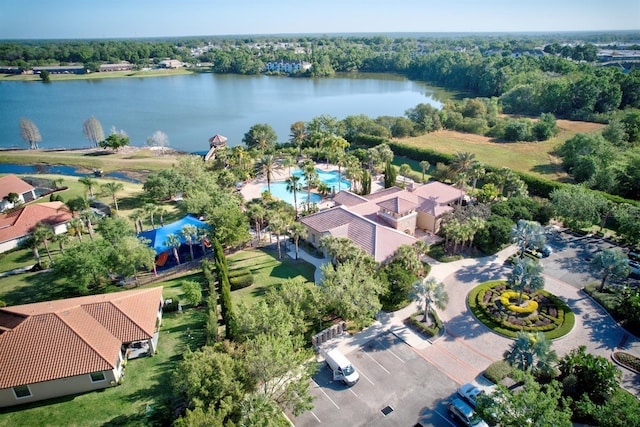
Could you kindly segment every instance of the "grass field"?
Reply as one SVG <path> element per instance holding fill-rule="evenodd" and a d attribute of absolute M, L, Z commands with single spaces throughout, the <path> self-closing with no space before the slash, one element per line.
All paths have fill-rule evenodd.
<path fill-rule="evenodd" d="M 36 164 L 63 165 L 75 166 L 86 169 L 87 174 L 92 173 L 94 169 L 101 169 L 105 172 L 120 171 L 136 171 L 143 173 L 150 171 L 157 171 L 168 168 L 175 164 L 180 154 L 172 154 L 162 155 L 156 151 L 148 148 L 132 147 L 126 147 L 117 152 L 100 149 L 64 150 L 0 150 L 0 163 L 26 164 L 24 165 Z"/>
<path fill-rule="evenodd" d="M 443 130 L 417 137 L 404 139 L 397 141 L 403 144 L 431 149 L 440 152 L 451 154 L 458 152 L 470 152 L 476 155 L 476 159 L 485 164 L 497 167 L 507 167 L 513 170 L 524 172 L 544 178 L 554 180 L 567 180 L 567 174 L 561 169 L 561 160 L 554 153 L 557 147 L 577 133 L 588 133 L 601 131 L 604 125 L 594 123 L 558 120 L 559 134 L 550 140 L 542 142 L 494 143 L 491 138 L 479 135 Z"/>
<path fill-rule="evenodd" d="M 241 289 L 232 292 L 232 299 L 235 306 L 242 302 L 250 306 L 265 293 L 268 289 L 281 283 L 288 279 L 298 279 L 308 284 L 313 284 L 315 267 L 303 260 L 294 260 L 286 256 L 278 260 L 276 251 L 264 249 L 255 249 L 237 252 L 228 257 L 229 269 L 231 271 L 242 268 L 246 268 L 250 270 L 254 278 L 254 285 Z"/>

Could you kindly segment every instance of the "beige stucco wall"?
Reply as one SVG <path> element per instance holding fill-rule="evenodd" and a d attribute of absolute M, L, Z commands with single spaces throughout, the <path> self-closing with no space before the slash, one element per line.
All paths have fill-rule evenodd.
<path fill-rule="evenodd" d="M 103 372 L 106 380 L 92 383 L 91 378 L 89 374 L 82 375 L 44 382 L 29 384 L 31 396 L 18 399 L 16 398 L 12 388 L 0 389 L 0 407 L 10 406 L 47 399 L 101 389 L 117 384 L 121 374 L 121 368 Z"/>
<path fill-rule="evenodd" d="M 12 388 L 0 389 L 0 407 L 11 406 L 63 396 L 91 391 L 105 388 L 116 385 L 120 379 L 123 373 L 123 355 L 118 351 L 116 366 L 113 370 L 103 371 L 105 379 L 104 381 L 92 382 L 90 374 L 86 374 L 49 381 L 29 384 L 31 396 L 17 399 Z"/>
<path fill-rule="evenodd" d="M 429 231 L 434 233 L 438 230 L 435 230 L 435 217 L 423 212 L 419 212 L 417 220 L 417 227 L 423 230 Z"/>

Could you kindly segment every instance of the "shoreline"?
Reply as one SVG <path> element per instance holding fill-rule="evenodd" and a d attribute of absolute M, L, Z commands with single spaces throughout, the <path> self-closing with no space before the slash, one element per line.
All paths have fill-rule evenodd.
<path fill-rule="evenodd" d="M 117 78 L 136 78 L 159 77 L 183 75 L 202 73 L 211 73 L 211 71 L 198 71 L 191 69 L 181 68 L 183 69 L 174 69 L 160 70 L 158 69 L 145 71 L 140 70 L 99 72 L 80 74 L 50 74 L 50 82 L 76 80 L 106 79 Z M 38 74 L 0 74 L 0 82 L 8 82 L 12 81 L 19 82 L 41 82 L 42 80 Z"/>

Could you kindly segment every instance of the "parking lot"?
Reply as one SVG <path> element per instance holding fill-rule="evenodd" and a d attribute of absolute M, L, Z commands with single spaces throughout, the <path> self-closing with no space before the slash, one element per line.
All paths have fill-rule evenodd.
<path fill-rule="evenodd" d="M 610 249 L 618 246 L 597 236 L 583 236 L 564 231 L 547 234 L 547 242 L 554 251 L 549 257 L 542 260 L 544 267 L 544 274 L 557 278 L 578 288 L 584 287 L 588 283 L 599 280 L 592 270 L 590 264 L 595 254 L 604 249 Z M 627 284 L 631 286 L 640 286 L 640 279 L 636 274 L 622 280 L 609 279 L 607 283 Z"/>
<path fill-rule="evenodd" d="M 352 387 L 347 387 L 340 381 L 333 381 L 332 371 L 324 364 L 314 378 L 310 387 L 311 394 L 315 396 L 314 409 L 291 419 L 296 426 L 317 426 L 321 424 L 331 426 L 412 426 L 420 424 L 427 426 L 455 426 L 449 417 L 446 402 L 453 396 L 458 385 L 423 358 L 420 354 L 391 333 L 383 333 L 356 350 L 345 355 L 360 374 L 360 381 Z"/>

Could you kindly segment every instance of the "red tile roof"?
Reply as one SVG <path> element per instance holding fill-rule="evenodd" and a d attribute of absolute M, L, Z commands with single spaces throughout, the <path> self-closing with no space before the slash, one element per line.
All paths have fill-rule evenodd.
<path fill-rule="evenodd" d="M 0 378 L 0 389 L 96 372 L 115 368 L 122 343 L 152 338 L 155 331 L 157 315 L 162 299 L 162 287 L 140 290 L 135 290 L 8 307 L 0 309 L 0 364 L 2 371 Z"/>
<path fill-rule="evenodd" d="M 0 178 L 0 198 L 3 198 L 12 192 L 20 195 L 21 194 L 34 190 L 34 187 L 32 186 L 15 175 L 7 175 Z"/>
<path fill-rule="evenodd" d="M 67 210 L 61 210 L 65 203 L 57 201 L 58 202 L 50 202 L 26 205 L 21 208 L 9 213 L 4 214 L 0 214 L 0 242 L 5 242 L 19 238 L 29 234 L 38 222 L 44 222 L 53 225 L 60 224 L 71 220 L 72 216 Z"/>

